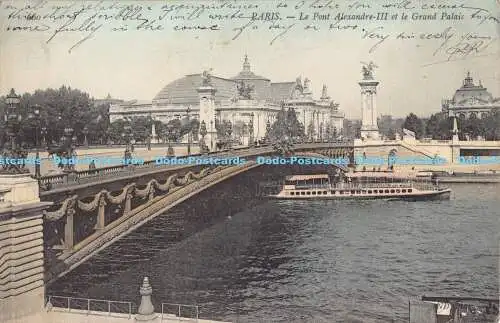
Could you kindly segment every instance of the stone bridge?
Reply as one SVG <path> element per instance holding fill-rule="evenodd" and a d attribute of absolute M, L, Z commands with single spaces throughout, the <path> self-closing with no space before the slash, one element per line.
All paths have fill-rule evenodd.
<path fill-rule="evenodd" d="M 135 229 L 186 200 L 215 185 L 239 174 L 260 166 L 256 161 L 257 156 L 274 156 L 275 152 L 271 146 L 242 149 L 211 154 L 212 157 L 245 158 L 247 162 L 237 165 L 181 165 L 177 166 L 157 165 L 153 161 L 147 166 L 126 167 L 80 172 L 57 177 L 45 177 L 40 180 L 41 200 L 53 202 L 54 206 L 44 212 L 45 248 L 50 250 L 47 278 L 49 282 L 61 277 L 100 251 Z M 352 158 L 354 151 L 352 144 L 347 142 L 331 143 L 299 144 L 294 147 L 294 156 L 301 157 Z M 344 171 L 349 171 L 346 165 L 332 165 Z"/>

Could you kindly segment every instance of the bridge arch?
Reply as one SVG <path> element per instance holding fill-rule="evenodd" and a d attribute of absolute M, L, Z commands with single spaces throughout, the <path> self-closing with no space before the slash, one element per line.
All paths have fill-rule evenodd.
<path fill-rule="evenodd" d="M 255 161 L 249 161 L 241 165 L 225 166 L 210 169 L 205 167 L 198 175 L 190 172 L 183 176 L 172 175 L 162 184 L 155 179 L 150 180 L 145 188 L 140 188 L 134 183 L 127 184 L 118 195 L 103 190 L 92 196 L 81 199 L 76 195 L 65 200 L 58 210 L 43 213 L 46 221 L 61 221 L 64 227 L 63 245 L 67 250 L 58 256 L 58 265 L 50 271 L 52 276 L 47 278 L 51 281 L 63 276 L 99 252 L 131 232 L 183 202 L 217 184 L 258 167 L 267 165 L 259 164 Z M 95 231 L 80 241 L 75 241 L 74 216 L 94 216 L 96 223 Z M 123 215 L 109 223 L 105 218 L 106 210 L 116 206 L 118 204 L 123 205 Z M 300 157 L 311 157 L 326 158 L 322 154 L 302 152 L 295 156 Z M 140 205 L 134 206 L 132 201 L 137 196 L 145 201 Z M 336 167 L 342 171 L 349 171 L 346 165 L 323 165 Z"/>

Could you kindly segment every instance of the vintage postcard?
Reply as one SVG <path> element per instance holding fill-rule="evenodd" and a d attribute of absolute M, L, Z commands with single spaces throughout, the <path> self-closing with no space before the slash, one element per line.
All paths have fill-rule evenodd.
<path fill-rule="evenodd" d="M 500 206 L 500 2 L 496 0 L 165 0 L 161 1 L 1 0 L 0 9 L 0 321 L 12 323 L 107 322 L 395 322 L 499 322 Z"/>

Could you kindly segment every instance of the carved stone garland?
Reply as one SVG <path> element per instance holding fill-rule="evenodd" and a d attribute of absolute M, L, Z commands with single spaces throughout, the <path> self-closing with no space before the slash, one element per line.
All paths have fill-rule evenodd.
<path fill-rule="evenodd" d="M 74 195 L 66 199 L 58 210 L 54 211 L 43 211 L 44 218 L 49 221 L 57 221 L 65 216 L 73 216 L 76 212 L 76 208 L 86 212 L 91 212 L 99 208 L 96 229 L 103 229 L 104 223 L 99 223 L 99 220 L 103 220 L 105 206 L 109 204 L 114 205 L 119 205 L 125 201 L 124 215 L 131 211 L 131 202 L 133 197 L 139 197 L 143 199 L 147 197 L 149 201 L 153 199 L 156 193 L 164 194 L 176 187 L 181 187 L 191 183 L 213 173 L 217 172 L 226 166 L 219 166 L 212 169 L 208 168 L 204 168 L 197 174 L 190 171 L 180 178 L 178 174 L 174 174 L 168 177 L 166 183 L 160 184 L 155 178 L 149 181 L 145 188 L 141 189 L 137 188 L 137 184 L 133 183 L 129 184 L 124 187 L 119 195 L 113 196 L 108 190 L 103 190 L 96 194 L 91 202 L 87 203 L 78 200 L 78 195 Z"/>

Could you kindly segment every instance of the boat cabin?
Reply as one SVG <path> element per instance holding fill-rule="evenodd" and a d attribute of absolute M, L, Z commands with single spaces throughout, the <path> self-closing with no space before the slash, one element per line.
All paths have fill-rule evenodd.
<path fill-rule="evenodd" d="M 330 188 L 330 183 L 329 176 L 326 174 L 322 174 L 318 175 L 298 175 L 288 176 L 285 178 L 284 189 L 287 190 L 295 190 L 317 188 Z"/>

